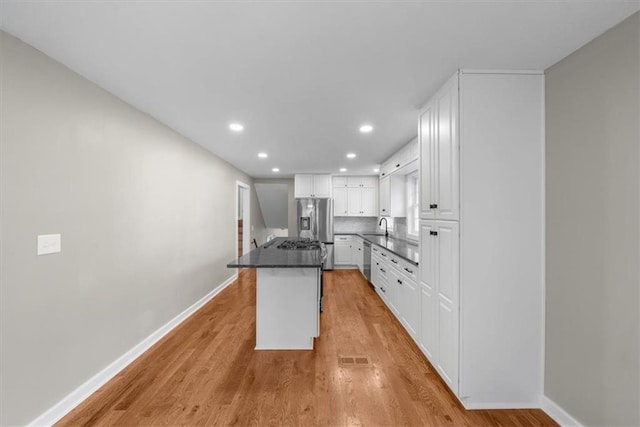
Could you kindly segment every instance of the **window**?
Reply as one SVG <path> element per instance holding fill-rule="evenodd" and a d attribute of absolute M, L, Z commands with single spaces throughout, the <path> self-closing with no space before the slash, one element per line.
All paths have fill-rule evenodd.
<path fill-rule="evenodd" d="M 407 176 L 407 233 L 408 237 L 412 237 L 418 240 L 419 230 L 419 173 L 417 171 Z"/>

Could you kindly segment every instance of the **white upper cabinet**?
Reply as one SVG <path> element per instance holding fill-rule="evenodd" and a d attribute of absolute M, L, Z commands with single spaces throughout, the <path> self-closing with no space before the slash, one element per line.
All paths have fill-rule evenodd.
<path fill-rule="evenodd" d="M 404 170 L 410 167 L 413 162 L 417 162 L 419 158 L 419 142 L 417 138 L 415 138 L 395 153 L 392 156 L 382 163 L 380 173 L 380 177 L 382 178 L 393 174 L 399 172 L 406 175 L 408 171 L 402 172 Z M 412 168 L 414 169 L 418 166 Z"/>
<path fill-rule="evenodd" d="M 377 184 L 378 178 L 375 176 L 366 176 L 344 177 L 333 177 L 334 216 L 377 216 L 378 212 L 378 197 Z"/>
<path fill-rule="evenodd" d="M 348 189 L 345 187 L 333 187 L 334 212 L 334 216 L 349 216 L 348 207 Z"/>
<path fill-rule="evenodd" d="M 422 184 L 420 205 L 421 219 L 431 219 L 459 220 L 459 146 L 458 123 L 459 112 L 458 107 L 459 80 L 457 72 L 433 97 L 420 112 L 419 121 L 420 160 L 421 180 Z"/>
<path fill-rule="evenodd" d="M 379 196 L 380 203 L 379 216 L 396 217 L 402 217 L 406 216 L 406 201 L 405 176 L 401 176 L 396 174 L 392 174 L 381 178 Z"/>
<path fill-rule="evenodd" d="M 327 198 L 331 197 L 332 182 L 331 175 L 296 174 L 294 178 L 295 196 L 297 198 L 311 197 L 320 198 Z"/>

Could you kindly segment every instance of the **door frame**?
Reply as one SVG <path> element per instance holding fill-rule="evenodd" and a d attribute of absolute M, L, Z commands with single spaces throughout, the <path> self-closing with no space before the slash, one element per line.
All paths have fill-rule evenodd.
<path fill-rule="evenodd" d="M 236 181 L 236 186 L 235 191 L 236 197 L 235 210 L 236 212 L 234 221 L 235 237 L 235 250 L 234 254 L 238 255 L 238 249 L 237 222 L 240 216 L 239 207 L 239 198 L 240 190 L 243 189 L 243 201 L 242 205 L 243 209 L 242 215 L 243 225 L 243 240 L 242 245 L 243 255 L 247 253 L 251 250 L 250 243 L 250 186 L 242 181 Z"/>

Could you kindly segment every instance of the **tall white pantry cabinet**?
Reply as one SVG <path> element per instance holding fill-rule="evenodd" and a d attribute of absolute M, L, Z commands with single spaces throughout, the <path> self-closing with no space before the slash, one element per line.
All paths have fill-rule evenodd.
<path fill-rule="evenodd" d="M 536 71 L 492 71 L 460 70 L 420 110 L 419 126 L 421 189 L 420 212 L 420 289 L 422 312 L 419 342 L 420 347 L 452 391 L 468 409 L 494 408 L 539 407 L 543 391 L 544 305 L 544 74 Z"/>

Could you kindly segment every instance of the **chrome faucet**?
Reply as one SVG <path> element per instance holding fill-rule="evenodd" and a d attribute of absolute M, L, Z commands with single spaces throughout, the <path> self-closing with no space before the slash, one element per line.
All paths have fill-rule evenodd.
<path fill-rule="evenodd" d="M 389 236 L 388 229 L 387 218 L 383 217 L 380 219 L 379 226 L 383 225 L 382 224 L 383 219 L 385 222 L 385 238 L 388 238 Z"/>

